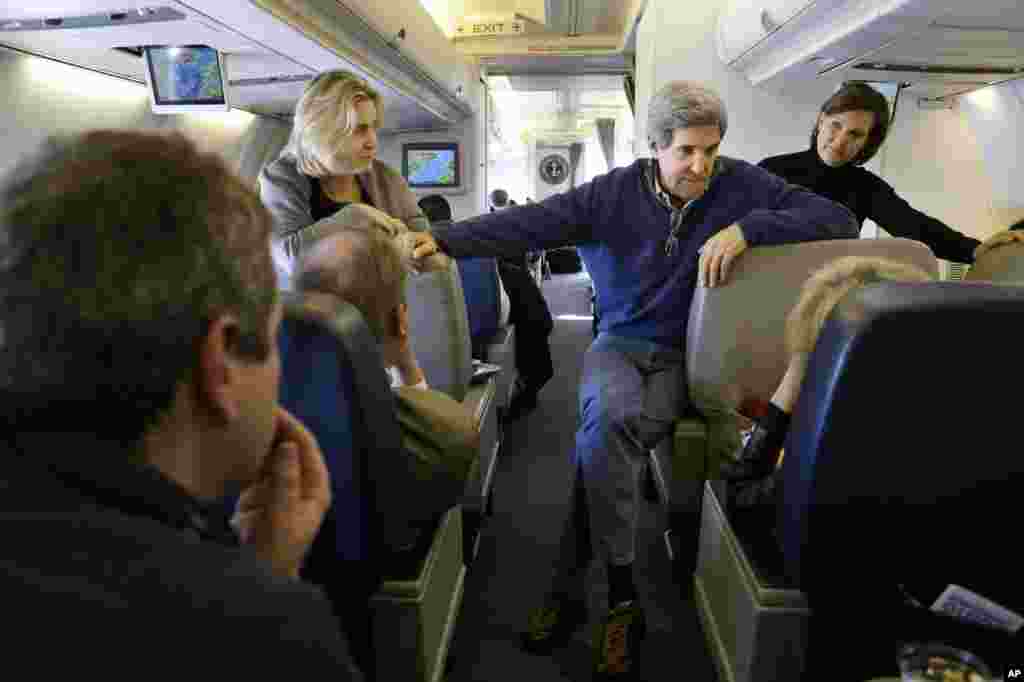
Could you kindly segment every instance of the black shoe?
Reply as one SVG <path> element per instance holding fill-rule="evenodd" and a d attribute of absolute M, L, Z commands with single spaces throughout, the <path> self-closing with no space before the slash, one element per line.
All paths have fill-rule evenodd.
<path fill-rule="evenodd" d="M 512 422 L 517 420 L 535 409 L 538 406 L 537 391 L 525 389 L 514 395 L 504 415 L 504 422 Z"/>
<path fill-rule="evenodd" d="M 774 405 L 769 403 L 769 411 L 755 427 L 747 441 L 738 460 L 723 464 L 721 470 L 721 478 L 728 481 L 750 481 L 764 478 L 774 473 L 780 452 L 787 436 L 791 416 Z"/>
<path fill-rule="evenodd" d="M 545 655 L 557 648 L 565 646 L 574 632 L 588 620 L 587 608 L 583 601 L 565 596 L 549 596 L 542 606 L 530 612 L 527 630 L 521 634 L 522 646 L 525 651 L 532 654 Z"/>
<path fill-rule="evenodd" d="M 594 646 L 594 681 L 633 680 L 633 666 L 637 647 L 646 635 L 646 621 L 643 609 L 633 601 L 621 603 L 610 611 L 600 631 Z"/>

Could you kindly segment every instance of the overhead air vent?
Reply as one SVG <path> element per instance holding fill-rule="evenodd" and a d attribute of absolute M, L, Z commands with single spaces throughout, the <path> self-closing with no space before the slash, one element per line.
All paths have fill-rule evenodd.
<path fill-rule="evenodd" d="M 4 19 L 0 25 L 0 32 L 17 32 L 98 28 L 185 20 L 187 15 L 172 7 L 160 7 L 134 8 L 117 11 L 96 13 L 76 16 L 50 16 L 26 18 L 14 18 Z"/>
<path fill-rule="evenodd" d="M 904 72 L 937 75 L 982 75 L 991 74 L 1012 75 L 1024 72 L 1024 67 L 971 66 L 933 65 L 909 64 L 899 64 L 868 62 L 855 63 L 852 68 L 869 71 L 885 71 Z"/>
<path fill-rule="evenodd" d="M 263 77 L 243 78 L 228 81 L 231 87 L 260 86 L 283 83 L 302 82 L 313 80 L 312 74 L 296 74 L 294 75 L 283 75 Z"/>

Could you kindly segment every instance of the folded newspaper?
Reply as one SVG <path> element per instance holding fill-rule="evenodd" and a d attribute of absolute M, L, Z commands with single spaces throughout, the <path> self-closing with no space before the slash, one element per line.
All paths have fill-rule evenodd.
<path fill-rule="evenodd" d="M 932 611 L 948 615 L 963 621 L 999 629 L 1014 634 L 1024 625 L 1024 617 L 997 604 L 963 587 L 950 584 L 931 607 Z"/>
<path fill-rule="evenodd" d="M 501 366 L 496 364 L 487 363 L 473 358 L 473 370 L 472 381 L 478 381 L 501 371 Z"/>

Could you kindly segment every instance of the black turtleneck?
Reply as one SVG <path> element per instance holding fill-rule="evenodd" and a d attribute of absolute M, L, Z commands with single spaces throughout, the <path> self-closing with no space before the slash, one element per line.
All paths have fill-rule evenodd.
<path fill-rule="evenodd" d="M 896 194 L 890 185 L 873 173 L 861 167 L 848 164 L 838 168 L 831 167 L 822 162 L 814 148 L 802 152 L 765 158 L 758 165 L 781 177 L 790 183 L 799 185 L 849 208 L 861 223 L 869 218 L 893 236 L 917 240 L 929 246 L 938 258 L 963 263 L 973 263 L 973 251 L 981 243 L 954 230 L 940 221 L 916 210 Z"/>

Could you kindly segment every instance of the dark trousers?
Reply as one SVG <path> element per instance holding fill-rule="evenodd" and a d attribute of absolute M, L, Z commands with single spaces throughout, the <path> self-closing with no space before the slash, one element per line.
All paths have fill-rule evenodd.
<path fill-rule="evenodd" d="M 553 318 L 538 285 L 523 263 L 499 259 L 498 264 L 499 275 L 510 301 L 510 322 L 515 328 L 515 360 L 517 372 L 526 390 L 538 392 L 553 376 L 554 372 L 549 340 L 553 327 Z"/>

